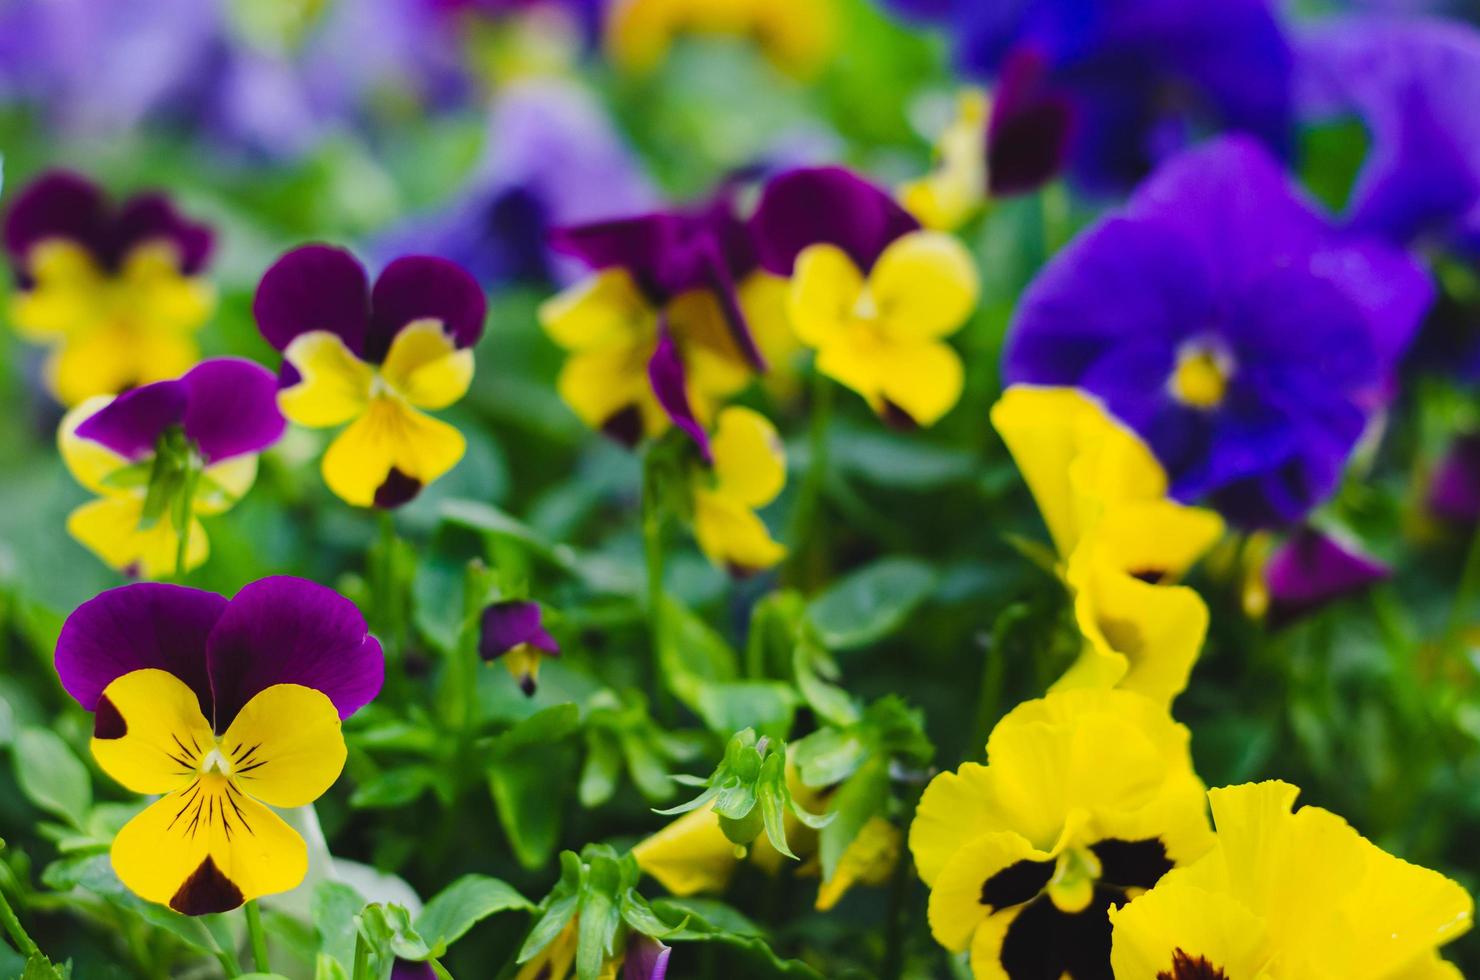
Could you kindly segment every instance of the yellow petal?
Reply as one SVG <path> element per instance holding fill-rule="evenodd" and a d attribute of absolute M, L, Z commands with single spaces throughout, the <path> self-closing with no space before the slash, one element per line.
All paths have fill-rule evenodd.
<path fill-rule="evenodd" d="M 836 340 L 852 323 L 864 288 L 863 276 L 844 251 L 832 244 L 817 244 L 804 249 L 796 258 L 787 308 L 789 318 L 799 339 L 810 347 L 824 347 Z"/>
<path fill-rule="evenodd" d="M 251 796 L 273 806 L 287 808 L 309 805 L 325 793 L 340 775 L 347 755 L 337 710 L 326 694 L 297 684 L 277 684 L 264 689 L 246 703 L 221 739 L 221 748 L 237 786 Z"/>
<path fill-rule="evenodd" d="M 1005 909 L 992 907 L 983 902 L 983 887 L 998 873 L 1021 861 L 1046 862 L 1053 860 L 1053 855 L 1035 848 L 1021 836 L 1010 832 L 993 832 L 979 835 L 954 853 L 931 887 L 927 915 L 932 934 L 939 943 L 955 953 L 965 950 L 971 942 L 975 931 L 989 916 L 1000 915 Z"/>
<path fill-rule="evenodd" d="M 163 243 L 147 243 L 131 250 L 125 259 L 117 281 L 118 302 L 127 308 L 130 315 L 151 329 L 181 331 L 190 331 L 204 323 L 215 309 L 216 293 L 213 285 L 205 279 L 182 276 L 179 271 L 179 258 L 173 246 Z"/>
<path fill-rule="evenodd" d="M 99 495 L 118 496 L 138 495 L 141 491 L 137 488 L 124 489 L 108 486 L 106 481 L 109 476 L 130 464 L 128 459 L 99 443 L 77 437 L 76 430 L 85 421 L 113 401 L 114 395 L 98 395 L 85 400 L 69 410 L 63 418 L 58 430 L 58 447 L 64 463 L 76 481 L 90 491 Z"/>
<path fill-rule="evenodd" d="M 1230 896 L 1179 882 L 1174 871 L 1153 889 L 1124 906 L 1109 909 L 1113 930 L 1111 964 L 1116 977 L 1147 977 L 1193 975 L 1174 971 L 1175 957 L 1180 953 L 1194 964 L 1202 958 L 1214 969 L 1207 976 L 1223 976 L 1235 980 L 1254 980 L 1267 975 L 1272 953 L 1265 922 Z"/>
<path fill-rule="evenodd" d="M 594 429 L 601 429 L 614 415 L 634 407 L 642 413 L 645 435 L 653 435 L 666 429 L 668 419 L 653 395 L 647 372 L 647 363 L 652 354 L 652 347 L 620 347 L 572 354 L 567 359 L 557 379 L 557 390 L 562 399 L 585 424 Z"/>
<path fill-rule="evenodd" d="M 131 387 L 176 377 L 193 365 L 198 357 L 198 349 L 190 338 L 170 333 L 146 331 L 120 322 L 106 322 L 99 327 L 72 334 L 54 351 L 45 368 L 47 384 L 60 401 L 71 406 L 98 394 L 115 394 Z"/>
<path fill-rule="evenodd" d="M 222 775 L 209 775 L 160 799 L 124 826 L 115 839 L 111 851 L 112 866 L 123 884 L 140 897 L 191 915 L 228 911 L 252 899 L 289 890 L 301 883 L 307 872 L 307 848 L 302 838 L 267 807 L 245 795 Z"/>
<path fill-rule="evenodd" d="M 474 359 L 472 349 L 457 349 L 438 320 L 427 319 L 412 322 L 401 329 L 394 338 L 381 369 L 382 376 L 393 389 L 414 405 L 426 409 L 441 409 L 452 405 L 465 395 L 473 377 Z"/>
<path fill-rule="evenodd" d="M 381 396 L 372 399 L 365 412 L 337 437 L 326 452 L 321 466 L 325 481 L 335 494 L 352 505 L 369 507 L 373 504 L 376 492 L 394 469 L 425 486 L 446 473 L 463 457 L 466 445 L 464 438 L 455 427 L 426 415 L 393 397 Z"/>
<path fill-rule="evenodd" d="M 745 407 L 731 406 L 720 412 L 716 431 L 711 440 L 711 446 L 717 491 L 753 508 L 764 506 L 776 498 L 785 484 L 786 468 L 784 448 L 773 425 L 760 413 Z"/>
<path fill-rule="evenodd" d="M 1008 931 L 1017 917 L 1017 911 L 1001 913 L 988 917 L 976 931 L 971 941 L 970 962 L 973 980 L 1013 980 L 1001 964 L 1001 952 Z"/>
<path fill-rule="evenodd" d="M 964 384 L 964 370 L 959 355 L 945 343 L 933 343 L 890 346 L 878 368 L 881 396 L 906 414 L 919 427 L 930 427 L 959 402 Z"/>
<path fill-rule="evenodd" d="M 231 508 L 247 493 L 254 481 L 258 470 L 258 457 L 254 454 L 246 454 L 209 466 L 204 470 L 194 503 L 195 514 L 207 516 L 221 513 Z"/>
<path fill-rule="evenodd" d="M 106 687 L 95 713 L 95 733 L 90 744 L 95 759 L 103 771 L 132 792 L 148 794 L 166 793 L 189 786 L 197 777 L 198 764 L 216 744 L 209 721 L 203 716 L 197 694 L 175 675 L 160 669 L 139 669 L 120 676 Z"/>
<path fill-rule="evenodd" d="M 1081 549 L 1094 549 L 1096 561 L 1135 575 L 1139 578 L 1159 582 L 1176 581 L 1219 541 L 1223 532 L 1223 521 L 1214 511 L 1182 505 L 1169 499 L 1109 503 Z"/>
<path fill-rule="evenodd" d="M 933 778 L 924 791 L 909 831 L 909 845 L 920 877 L 928 885 L 933 884 L 956 852 L 980 834 L 1005 829 L 996 810 L 988 767 L 967 762 L 956 772 L 943 772 Z"/>
<path fill-rule="evenodd" d="M 895 341 L 934 340 L 951 334 L 962 326 L 975 307 L 979 288 L 977 272 L 971 255 L 957 239 L 941 232 L 919 231 L 904 235 L 889 245 L 880 256 L 869 276 L 868 287 L 877 309 L 877 317 L 881 331 Z"/>
<path fill-rule="evenodd" d="M 569 351 L 593 351 L 654 342 L 656 337 L 656 316 L 634 281 L 624 269 L 607 269 L 594 275 L 547 300 L 539 310 L 539 322 L 554 342 Z"/>
<path fill-rule="evenodd" d="M 40 243 L 28 252 L 26 267 L 33 282 L 32 289 L 16 291 L 11 303 L 10 318 L 17 333 L 25 339 L 37 342 L 47 342 L 94 327 L 106 313 L 107 278 L 88 252 L 71 242 L 59 239 Z"/>
<path fill-rule="evenodd" d="M 328 331 L 313 331 L 298 336 L 285 348 L 284 355 L 301 376 L 297 383 L 278 392 L 279 407 L 287 418 L 301 425 L 313 427 L 324 427 L 342 424 L 362 413 L 369 399 L 375 370 L 354 355 L 339 336 Z"/>
<path fill-rule="evenodd" d="M 878 885 L 888 881 L 898 861 L 902 834 L 895 825 L 883 817 L 875 816 L 867 821 L 841 856 L 833 876 L 820 885 L 815 904 L 817 911 L 827 911 L 834 907 L 855 883 Z"/>
<path fill-rule="evenodd" d="M 685 896 L 703 892 L 718 892 L 725 888 L 738 863 L 734 844 L 727 839 L 721 830 L 711 804 L 684 814 L 655 834 L 637 844 L 631 852 L 642 870 L 656 879 L 673 895 Z"/>
<path fill-rule="evenodd" d="M 148 579 L 168 578 L 176 573 L 178 538 L 171 515 L 163 515 L 150 529 L 141 528 L 144 499 L 136 496 L 107 498 L 90 502 L 73 511 L 66 522 L 69 533 L 111 567 Z M 208 538 L 199 520 L 192 520 L 185 564 L 186 570 L 194 569 L 205 562 L 209 553 Z"/>
<path fill-rule="evenodd" d="M 743 574 L 770 568 L 785 558 L 786 549 L 772 538 L 764 523 L 740 501 L 730 496 L 697 488 L 694 495 L 694 531 L 701 550 L 718 566 Z"/>

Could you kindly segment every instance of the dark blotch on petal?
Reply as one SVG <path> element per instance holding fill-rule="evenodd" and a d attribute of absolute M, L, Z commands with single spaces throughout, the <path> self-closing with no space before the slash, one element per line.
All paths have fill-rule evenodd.
<path fill-rule="evenodd" d="M 1153 838 L 1135 841 L 1108 839 L 1092 845 L 1090 849 L 1101 863 L 1101 881 L 1123 888 L 1151 888 L 1174 866 L 1160 840 Z"/>
<path fill-rule="evenodd" d="M 127 733 L 127 723 L 112 701 L 104 695 L 100 699 L 95 710 L 94 738 L 105 740 L 112 740 L 123 738 Z"/>
<path fill-rule="evenodd" d="M 919 431 L 919 425 L 913 417 L 902 408 L 887 399 L 883 399 L 880 411 L 880 417 L 885 424 L 896 431 L 913 433 Z"/>
<path fill-rule="evenodd" d="M 1057 980 L 1066 975 L 1076 980 L 1115 980 L 1110 966 L 1111 931 L 1107 910 L 1122 903 L 1124 898 L 1118 890 L 1097 888 L 1091 903 L 1081 912 L 1071 914 L 1059 910 L 1047 896 L 1039 897 L 1017 915 L 1007 929 L 999 956 L 1004 971 L 1011 980 Z"/>
<path fill-rule="evenodd" d="M 239 888 L 217 867 L 209 855 L 182 885 L 169 902 L 171 909 L 186 915 L 198 915 L 227 912 L 243 905 L 244 897 Z"/>
<path fill-rule="evenodd" d="M 1227 974 L 1204 957 L 1194 957 L 1178 948 L 1173 955 L 1173 965 L 1171 971 L 1159 971 L 1156 980 L 1227 980 Z"/>
<path fill-rule="evenodd" d="M 640 441 L 643 433 L 643 423 L 641 411 L 636 405 L 629 405 L 610 416 L 602 425 L 601 430 L 604 435 L 623 446 L 629 448 L 635 448 Z"/>
<path fill-rule="evenodd" d="M 383 509 L 393 509 L 408 503 L 416 497 L 423 485 L 419 480 L 404 473 L 393 466 L 385 480 L 376 490 L 373 501 L 375 507 Z"/>
<path fill-rule="evenodd" d="M 1052 878 L 1055 868 L 1054 861 L 1022 860 L 1003 869 L 986 880 L 981 888 L 980 903 L 995 911 L 1027 903 L 1040 894 Z"/>

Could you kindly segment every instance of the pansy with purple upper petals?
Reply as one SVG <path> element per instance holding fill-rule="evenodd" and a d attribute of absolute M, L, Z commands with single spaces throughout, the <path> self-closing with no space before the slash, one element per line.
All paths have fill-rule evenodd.
<path fill-rule="evenodd" d="M 930 426 L 959 401 L 965 375 L 960 358 L 943 339 L 961 328 L 976 305 L 978 281 L 974 260 L 961 243 L 945 233 L 921 230 L 917 221 L 881 189 L 839 167 L 791 170 L 775 177 L 766 186 L 752 221 L 762 264 L 773 273 L 792 278 L 786 309 L 799 340 L 817 351 L 816 369 L 861 394 L 883 419 L 905 427 Z"/>
<path fill-rule="evenodd" d="M 277 577 L 250 583 L 229 600 L 213 593 L 171 585 L 140 583 L 110 590 L 79 606 L 66 620 L 57 643 L 55 663 L 63 688 L 95 717 L 91 751 L 103 770 L 134 793 L 163 795 L 120 829 L 110 849 L 113 868 L 124 885 L 141 897 L 189 915 L 225 912 L 259 896 L 285 892 L 302 882 L 308 865 L 305 841 L 268 807 L 289 808 L 311 804 L 335 782 L 347 757 L 340 722 L 377 696 L 384 676 L 383 654 L 354 605 L 329 589 L 299 578 Z"/>
<path fill-rule="evenodd" d="M 1384 563 L 1360 551 L 1355 545 L 1312 527 L 1305 526 L 1298 529 L 1274 549 L 1263 569 L 1263 580 L 1267 621 L 1274 626 L 1285 625 L 1341 598 L 1359 594 L 1391 576 L 1391 569 Z"/>
<path fill-rule="evenodd" d="M 258 454 L 276 442 L 286 426 L 276 400 L 276 379 L 264 367 L 238 359 L 218 359 L 202 362 L 177 380 L 156 382 L 115 397 L 99 396 L 84 401 L 64 417 L 57 436 L 62 458 L 77 481 L 100 498 L 78 508 L 68 517 L 68 531 L 110 566 L 141 578 L 157 578 L 197 567 L 206 560 L 210 546 L 199 518 L 228 510 L 247 492 L 256 476 Z"/>
<path fill-rule="evenodd" d="M 523 600 L 508 600 L 495 603 L 484 609 L 481 617 L 478 652 L 484 661 L 501 660 L 526 696 L 532 696 L 536 688 L 542 658 L 560 656 L 559 645 L 543 626 L 541 608 L 536 602 Z"/>
<path fill-rule="evenodd" d="M 1128 187 L 1199 131 L 1241 131 L 1259 136 L 1270 148 L 1283 151 L 1289 143 L 1292 57 L 1270 0 L 1121 0 L 1111 3 L 1088 3 L 1083 0 L 889 0 L 906 15 L 945 22 L 953 32 L 958 66 L 970 77 L 999 83 L 988 131 L 988 177 L 994 194 L 1028 191 L 1066 170 L 1079 186 L 1100 192 Z"/>
<path fill-rule="evenodd" d="M 211 231 L 182 217 L 165 196 L 147 192 L 112 206 L 98 186 L 78 174 L 53 170 L 28 185 L 10 206 L 4 225 L 5 246 L 18 284 L 8 312 L 18 334 L 51 350 L 45 368 L 46 387 L 65 405 L 179 375 L 196 361 L 199 352 L 192 335 L 215 310 L 215 289 L 200 276 L 213 248 Z"/>
<path fill-rule="evenodd" d="M 1022 297 L 1005 349 L 1003 373 L 1006 382 L 1077 386 L 1089 392 L 1146 440 L 1170 475 L 1172 495 L 1185 501 L 1208 498 L 1237 523 L 1252 526 L 1294 522 L 1331 493 L 1391 370 L 1433 297 L 1428 277 L 1410 256 L 1382 242 L 1343 235 L 1296 194 L 1273 157 L 1252 139 L 1229 137 L 1185 153 L 1163 165 L 1126 205 L 1090 228 L 1046 266 Z"/>
<path fill-rule="evenodd" d="M 719 401 L 741 390 L 765 363 L 750 328 L 750 313 L 765 315 L 774 307 L 761 302 L 776 284 L 759 266 L 749 230 L 737 215 L 728 190 L 703 208 L 660 212 L 554 230 L 551 240 L 554 249 L 584 261 L 596 274 L 547 301 L 539 315 L 545 330 L 569 355 L 556 385 L 562 397 L 584 422 L 628 446 L 677 424 L 707 453 L 704 429 Z"/>
<path fill-rule="evenodd" d="M 422 410 L 448 408 L 467 392 L 474 370 L 472 347 L 482 335 L 487 302 L 475 281 L 460 266 L 441 258 L 408 256 L 389 263 L 371 289 L 364 267 L 346 250 L 311 244 L 285 254 L 263 275 L 254 300 L 254 313 L 263 336 L 285 356 L 278 402 L 287 418 L 307 427 L 345 427 L 334 439 L 323 457 L 322 471 L 329 488 L 351 505 L 393 508 L 408 502 L 426 485 L 449 471 L 463 456 L 466 441 L 455 427 L 426 415 Z"/>

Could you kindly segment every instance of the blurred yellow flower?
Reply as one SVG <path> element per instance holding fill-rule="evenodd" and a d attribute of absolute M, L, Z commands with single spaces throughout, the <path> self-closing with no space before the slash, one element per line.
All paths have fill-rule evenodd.
<path fill-rule="evenodd" d="M 651 73 L 665 60 L 674 42 L 683 35 L 723 36 L 752 40 L 779 70 L 805 79 L 817 71 L 831 52 L 834 34 L 834 13 L 831 0 L 615 0 L 607 20 L 606 41 L 610 57 L 620 68 L 633 73 Z"/>
<path fill-rule="evenodd" d="M 755 511 L 774 500 L 785 484 L 786 470 L 784 450 L 774 426 L 763 416 L 749 408 L 734 406 L 721 410 L 711 443 L 712 467 L 695 469 L 692 490 L 694 532 L 700 547 L 713 563 L 740 575 L 767 569 L 783 559 L 787 550 L 774 540 Z"/>
<path fill-rule="evenodd" d="M 958 95 L 956 116 L 940 136 L 935 147 L 936 165 L 929 174 L 900 186 L 898 200 L 925 228 L 942 231 L 955 231 L 981 211 L 987 201 L 986 147 L 989 100 L 986 92 L 978 88 L 966 88 Z"/>

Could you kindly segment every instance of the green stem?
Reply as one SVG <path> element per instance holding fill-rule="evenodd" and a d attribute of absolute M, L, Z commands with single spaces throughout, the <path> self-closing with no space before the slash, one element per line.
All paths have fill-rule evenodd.
<path fill-rule="evenodd" d="M 669 707 L 668 692 L 662 667 L 664 584 L 665 559 L 664 546 L 664 525 L 656 460 L 651 449 L 644 461 L 641 507 L 641 518 L 646 576 L 646 600 L 652 647 L 653 667 L 653 689 L 660 709 L 666 714 Z"/>
<path fill-rule="evenodd" d="M 982 751 L 992 730 L 1001 714 L 1001 699 L 1004 680 L 1005 656 L 999 645 L 994 643 L 985 652 L 973 726 L 974 739 L 966 748 L 972 758 Z"/>
<path fill-rule="evenodd" d="M 271 973 L 266 937 L 262 925 L 260 909 L 256 900 L 246 902 L 244 907 L 247 929 L 256 970 L 263 973 Z"/>
<path fill-rule="evenodd" d="M 399 539 L 395 526 L 394 513 L 390 510 L 381 510 L 379 525 L 378 558 L 374 572 L 372 591 L 377 601 L 378 615 L 384 628 L 384 636 L 397 657 L 404 654 L 404 635 L 403 598 L 398 572 Z"/>
<path fill-rule="evenodd" d="M 1469 610 L 1476 599 L 1480 597 L 1480 524 L 1477 524 L 1471 538 L 1457 591 L 1454 599 L 1445 633 L 1445 648 L 1459 648 L 1461 634 L 1467 622 L 1474 622 Z"/>
<path fill-rule="evenodd" d="M 828 437 L 834 398 L 834 386 L 828 377 L 817 370 L 814 363 L 811 385 L 811 411 L 808 440 L 809 451 L 807 469 L 792 512 L 788 532 L 788 541 L 792 550 L 788 567 L 792 581 L 805 577 L 808 562 L 814 549 L 812 545 L 820 539 L 821 500 L 828 463 Z"/>
<path fill-rule="evenodd" d="M 909 893 L 912 862 L 902 857 L 896 864 L 891 881 L 886 924 L 885 947 L 880 977 L 886 980 L 900 980 L 904 971 L 904 940 L 906 935 L 909 911 Z M 914 813 L 923 789 L 916 788 L 907 796 L 905 813 Z"/>
<path fill-rule="evenodd" d="M 363 934 L 357 932 L 352 976 L 352 980 L 372 980 L 370 966 L 371 951 Z"/>
<path fill-rule="evenodd" d="M 0 888 L 0 924 L 11 938 L 16 947 L 24 956 L 29 957 L 39 951 L 38 947 L 25 930 L 3 890 Z"/>
<path fill-rule="evenodd" d="M 233 949 L 212 931 L 211 935 L 217 946 L 216 957 L 228 978 L 234 978 L 242 976 L 244 972 Z"/>
<path fill-rule="evenodd" d="M 176 579 L 183 583 L 188 573 L 187 564 L 189 547 L 193 526 L 193 504 L 200 473 L 199 468 L 192 463 L 187 469 L 184 478 L 184 483 L 172 518 L 177 534 L 176 565 Z"/>

